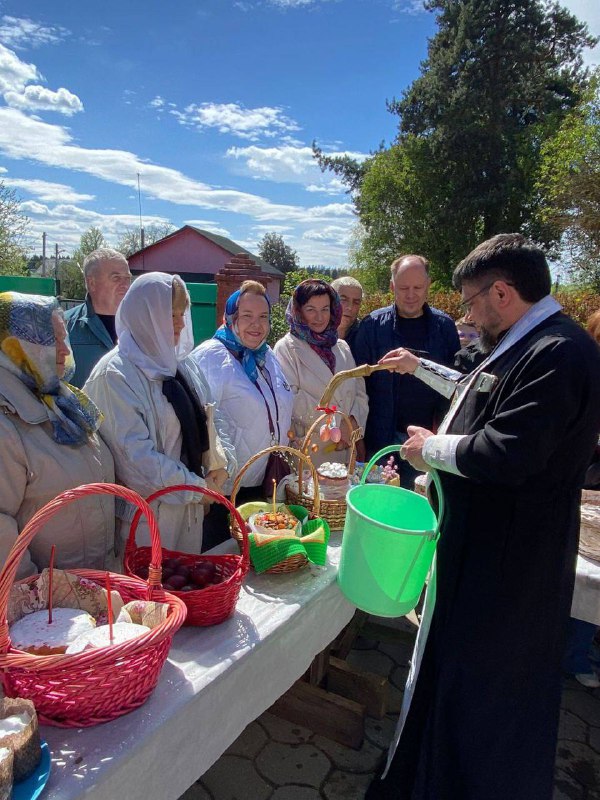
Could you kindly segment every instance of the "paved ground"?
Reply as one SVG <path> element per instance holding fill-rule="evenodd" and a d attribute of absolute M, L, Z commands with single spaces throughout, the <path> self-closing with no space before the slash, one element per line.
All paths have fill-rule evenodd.
<path fill-rule="evenodd" d="M 367 719 L 364 744 L 358 751 L 339 745 L 304 728 L 281 720 L 267 712 L 250 725 L 211 769 L 179 799 L 188 800 L 360 800 L 392 735 L 398 715 L 411 647 L 406 641 L 372 641 L 360 636 L 348 658 L 351 665 L 388 677 L 390 685 L 389 713 L 383 720 Z M 554 800 L 600 800 L 600 690 L 585 689 L 573 680 L 565 679 L 561 725 L 557 752 Z M 396 623 L 401 630 L 414 632 L 414 628 L 405 618 Z"/>

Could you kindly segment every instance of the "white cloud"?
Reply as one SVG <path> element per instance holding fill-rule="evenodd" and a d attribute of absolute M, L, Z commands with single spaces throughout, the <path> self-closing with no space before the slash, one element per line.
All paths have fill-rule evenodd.
<path fill-rule="evenodd" d="M 3 94 L 10 91 L 21 92 L 27 84 L 33 81 L 39 81 L 42 77 L 34 64 L 30 64 L 23 61 L 11 50 L 0 44 L 0 93 Z"/>
<path fill-rule="evenodd" d="M 587 23 L 590 33 L 594 36 L 600 36 L 600 4 L 595 0 L 561 0 L 561 5 L 566 8 L 581 21 Z M 587 50 L 584 54 L 584 63 L 588 66 L 600 65 L 600 42 L 593 49 Z"/>
<path fill-rule="evenodd" d="M 273 232 L 281 234 L 291 231 L 294 231 L 292 227 L 287 225 L 269 224 L 259 224 L 252 227 L 252 231 L 258 235 L 262 237 L 263 234 L 269 232 Z"/>
<path fill-rule="evenodd" d="M 392 4 L 392 9 L 404 14 L 415 15 L 425 13 L 429 13 L 425 7 L 424 0 L 395 0 Z"/>
<path fill-rule="evenodd" d="M 332 203 L 321 206 L 306 207 L 274 203 L 259 195 L 228 189 L 215 189 L 174 169 L 150 163 L 127 151 L 106 149 L 85 149 L 72 144 L 72 137 L 66 128 L 28 117 L 16 109 L 0 108 L 0 151 L 10 158 L 31 160 L 51 166 L 80 171 L 110 182 L 137 190 L 137 173 L 141 176 L 144 195 L 177 204 L 224 210 L 251 217 L 260 222 L 333 223 L 337 220 L 351 218 L 353 214 L 350 203 Z"/>
<path fill-rule="evenodd" d="M 287 9 L 288 8 L 298 8 L 308 6 L 315 4 L 318 0 L 268 0 L 269 3 L 278 7 Z"/>
<path fill-rule="evenodd" d="M 165 105 L 165 101 L 161 96 L 157 96 L 152 100 L 151 100 L 149 104 L 151 108 L 162 109 Z"/>
<path fill-rule="evenodd" d="M 273 181 L 280 183 L 297 183 L 303 185 L 307 191 L 315 193 L 342 194 L 347 190 L 341 180 L 328 172 L 322 173 L 310 147 L 286 145 L 268 148 L 252 145 L 245 147 L 233 147 L 228 149 L 226 155 L 239 163 L 238 171 L 253 178 Z M 347 155 L 362 162 L 369 155 L 357 152 L 330 152 L 329 156 L 338 156 Z"/>
<path fill-rule="evenodd" d="M 225 228 L 209 220 L 199 219 L 186 219 L 183 223 L 200 229 L 209 231 L 215 234 L 229 238 L 231 237 L 231 232 Z"/>
<path fill-rule="evenodd" d="M 4 184 L 13 188 L 23 190 L 42 201 L 47 202 L 76 203 L 90 201 L 95 199 L 94 195 L 78 193 L 70 187 L 64 184 L 35 179 L 23 179 L 3 178 Z M 0 169 L 3 173 L 7 171 L 3 169 Z"/>
<path fill-rule="evenodd" d="M 309 229 L 303 233 L 302 238 L 306 240 L 321 242 L 335 242 L 339 244 L 347 244 L 352 230 L 352 226 L 336 226 L 332 225 L 323 227 L 316 229 Z"/>
<path fill-rule="evenodd" d="M 38 85 L 31 85 L 26 87 L 22 93 L 11 91 L 5 93 L 4 97 L 8 105 L 13 107 L 31 111 L 46 110 L 55 111 L 70 116 L 83 110 L 83 105 L 79 97 L 64 88 L 59 88 L 57 92 Z"/>
<path fill-rule="evenodd" d="M 48 44 L 56 44 L 70 35 L 70 31 L 62 26 L 43 26 L 27 18 L 18 18 L 4 15 L 0 25 L 0 42 L 18 49 L 25 47 L 36 47 Z"/>
<path fill-rule="evenodd" d="M 170 113 L 183 125 L 201 130 L 208 128 L 215 128 L 221 133 L 226 133 L 254 141 L 262 137 L 272 137 L 301 129 L 295 121 L 285 116 L 282 108 L 265 106 L 249 109 L 237 103 L 212 103 L 207 102 L 200 104 L 190 104 L 182 111 L 171 109 Z"/>
<path fill-rule="evenodd" d="M 69 116 L 83 110 L 83 105 L 80 99 L 65 88 L 60 88 L 56 91 L 45 88 L 38 83 L 43 79 L 36 66 L 23 61 L 11 50 L 0 44 L 0 92 L 4 97 L 5 101 L 12 107 L 30 111 L 36 111 L 49 110 L 59 112 Z"/>
<path fill-rule="evenodd" d="M 42 233 L 47 233 L 48 255 L 53 251 L 56 242 L 62 251 L 71 252 L 78 247 L 81 235 L 91 226 L 99 227 L 110 244 L 114 245 L 127 230 L 139 227 L 139 217 L 135 214 L 103 214 L 68 203 L 51 206 L 34 201 L 26 201 L 21 204 L 23 212 L 27 214 L 30 220 L 27 239 L 32 252 L 42 253 Z M 144 220 L 146 225 L 163 225 L 170 220 L 157 216 L 146 216 Z"/>
<path fill-rule="evenodd" d="M 342 194 L 348 192 L 348 187 L 338 178 L 332 177 L 326 185 L 308 184 L 305 188 L 307 192 L 318 193 L 323 193 L 332 195 L 335 194 Z"/>

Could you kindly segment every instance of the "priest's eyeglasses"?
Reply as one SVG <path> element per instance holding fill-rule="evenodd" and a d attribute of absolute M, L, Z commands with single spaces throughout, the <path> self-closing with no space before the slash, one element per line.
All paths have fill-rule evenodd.
<path fill-rule="evenodd" d="M 459 307 L 463 313 L 467 313 L 471 311 L 471 306 L 474 299 L 483 293 L 489 291 L 493 285 L 495 281 L 483 287 L 469 298 L 464 300 L 459 303 Z"/>
<path fill-rule="evenodd" d="M 496 281 L 493 281 L 483 287 L 478 291 L 472 295 L 468 299 L 464 300 L 459 303 L 459 307 L 463 313 L 463 314 L 470 313 L 473 300 L 481 294 L 490 290 Z M 514 286 L 515 284 L 508 281 L 504 281 L 505 285 L 510 286 Z"/>

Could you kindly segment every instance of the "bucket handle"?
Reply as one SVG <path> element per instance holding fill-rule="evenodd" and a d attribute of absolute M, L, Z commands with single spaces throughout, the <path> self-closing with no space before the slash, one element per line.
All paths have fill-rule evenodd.
<path fill-rule="evenodd" d="M 431 470 L 430 473 L 437 492 L 439 507 L 438 509 L 436 527 L 433 537 L 437 540 L 439 536 L 441 524 L 444 512 L 444 498 L 441 483 L 438 474 L 436 470 Z M 384 456 L 393 453 L 399 453 L 402 446 L 401 444 L 393 444 L 382 449 L 373 456 L 364 468 L 360 481 L 360 485 L 364 484 L 369 473 L 375 465 L 378 460 Z"/>

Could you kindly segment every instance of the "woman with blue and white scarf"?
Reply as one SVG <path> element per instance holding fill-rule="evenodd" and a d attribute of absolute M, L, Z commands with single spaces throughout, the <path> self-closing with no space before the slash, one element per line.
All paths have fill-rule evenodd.
<path fill-rule="evenodd" d="M 292 393 L 282 371 L 266 341 L 270 331 L 270 304 L 263 285 L 255 281 L 246 281 L 227 300 L 222 326 L 216 332 L 213 338 L 200 344 L 190 356 L 205 375 L 234 445 L 239 467 L 243 466 L 250 457 L 273 443 L 287 444 L 293 401 Z M 238 495 L 239 502 L 259 497 L 262 492 L 262 483 L 267 462 L 266 457 L 251 465 L 245 473 L 241 482 L 242 491 Z"/>

